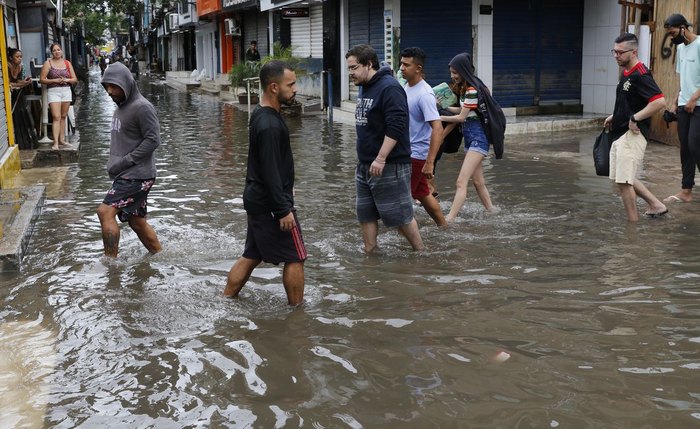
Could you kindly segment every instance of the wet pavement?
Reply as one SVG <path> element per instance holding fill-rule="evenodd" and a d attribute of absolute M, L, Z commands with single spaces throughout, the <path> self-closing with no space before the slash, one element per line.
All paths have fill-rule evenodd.
<path fill-rule="evenodd" d="M 0 274 L 0 427 L 112 428 L 253 427 L 377 428 L 474 427 L 648 427 L 685 428 L 700 424 L 700 389 L 694 381 L 700 370 L 700 239 L 700 202 L 672 205 L 668 216 L 627 224 L 621 202 L 607 179 L 594 177 L 591 152 L 597 129 L 508 137 L 504 160 L 489 159 L 484 166 L 486 181 L 499 213 L 487 216 L 472 191 L 455 225 L 438 230 L 420 208 L 415 211 L 427 249 L 416 254 L 397 233 L 380 227 L 381 255 L 364 256 L 354 212 L 354 129 L 343 124 L 328 124 L 316 117 L 289 119 L 297 174 L 296 199 L 308 252 L 306 305 L 296 311 L 287 307 L 279 267 L 264 265 L 256 271 L 238 301 L 221 298 L 227 271 L 243 250 L 246 222 L 241 200 L 247 155 L 246 114 L 207 95 L 181 93 L 143 80 L 141 90 L 155 105 L 161 118 L 163 146 L 158 150 L 159 178 L 150 196 L 149 217 L 163 245 L 162 253 L 149 257 L 133 233 L 123 228 L 120 255 L 115 262 L 104 262 L 96 208 L 110 185 L 105 173 L 112 103 L 94 79 L 79 113 L 81 151 L 79 162 L 38 180 L 47 182 L 47 200 L 20 273 Z M 678 190 L 677 148 L 649 144 L 642 178 L 660 198 Z M 459 153 L 445 157 L 437 168 L 443 210 L 447 210 L 462 157 Z"/>

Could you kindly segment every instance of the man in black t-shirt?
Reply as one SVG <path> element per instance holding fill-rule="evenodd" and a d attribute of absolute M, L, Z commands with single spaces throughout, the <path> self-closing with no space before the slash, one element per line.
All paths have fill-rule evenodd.
<path fill-rule="evenodd" d="M 245 55 L 245 60 L 249 62 L 259 62 L 261 59 L 259 51 L 257 49 L 257 42 L 254 40 L 252 40 L 248 49 L 246 50 Z"/>
<path fill-rule="evenodd" d="M 224 296 L 236 298 L 256 266 L 262 261 L 275 264 L 284 263 L 283 282 L 289 305 L 299 305 L 303 302 L 304 282 L 304 264 L 307 254 L 294 206 L 293 190 L 294 186 L 294 165 L 287 126 L 280 114 L 281 104 L 291 105 L 294 101 L 296 90 L 296 77 L 290 65 L 280 61 L 271 61 L 261 68 L 260 77 L 263 92 L 260 104 L 251 117 L 249 127 L 249 146 L 246 183 L 243 197 L 244 207 L 247 213 L 248 228 L 244 252 L 231 269 L 228 276 Z"/>
<path fill-rule="evenodd" d="M 666 206 L 648 190 L 644 184 L 636 178 L 637 171 L 643 162 L 644 152 L 650 129 L 650 118 L 665 107 L 664 96 L 646 66 L 640 62 L 637 56 L 638 40 L 634 34 L 624 33 L 616 39 L 612 52 L 619 66 L 624 68 L 622 75 L 617 87 L 616 100 L 613 114 L 606 118 L 605 126 L 610 128 L 614 142 L 611 149 L 610 176 L 618 185 L 629 221 L 634 222 L 638 221 L 638 214 L 636 204 L 636 196 L 642 197 L 650 207 L 644 214 L 650 217 L 657 217 L 668 213 Z"/>

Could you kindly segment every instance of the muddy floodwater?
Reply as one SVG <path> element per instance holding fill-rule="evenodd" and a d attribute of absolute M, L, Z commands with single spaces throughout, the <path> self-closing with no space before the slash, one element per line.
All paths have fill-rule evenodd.
<path fill-rule="evenodd" d="M 627 224 L 621 201 L 607 179 L 594 176 L 590 153 L 597 130 L 570 131 L 530 137 L 508 136 L 505 159 L 485 162 L 485 177 L 499 213 L 487 216 L 472 190 L 456 224 L 438 230 L 420 207 L 415 211 L 427 250 L 415 253 L 396 232 L 380 227 L 381 254 L 364 256 L 354 210 L 355 128 L 314 117 L 289 119 L 296 169 L 296 203 L 309 255 L 306 265 L 306 301 L 302 309 L 290 310 L 282 287 L 280 266 L 260 265 L 237 301 L 221 298 L 226 274 L 244 247 L 246 221 L 241 198 L 247 159 L 247 114 L 210 96 L 176 92 L 157 82 L 141 80 L 141 91 L 153 102 L 161 119 L 163 144 L 157 151 L 158 179 L 150 195 L 149 218 L 163 245 L 162 253 L 150 257 L 132 232 L 123 228 L 119 258 L 105 262 L 96 210 L 110 184 L 104 170 L 109 148 L 108 124 L 115 106 L 99 85 L 97 73 L 78 113 L 81 148 L 80 162 L 65 169 L 59 182 L 47 183 L 47 200 L 20 272 L 0 275 L 0 428 L 686 428 L 700 426 L 700 202 L 671 205 L 669 216 Z M 677 190 L 680 172 L 677 148 L 649 144 L 643 176 L 652 191 L 662 198 Z M 442 208 L 448 211 L 462 154 L 443 158 L 436 170 Z"/>

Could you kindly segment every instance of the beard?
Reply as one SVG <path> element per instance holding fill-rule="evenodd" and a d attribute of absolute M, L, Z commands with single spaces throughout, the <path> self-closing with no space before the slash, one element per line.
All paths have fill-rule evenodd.
<path fill-rule="evenodd" d="M 290 106 L 294 105 L 296 101 L 295 99 L 295 95 L 291 95 L 293 96 L 285 100 L 280 100 L 281 104 L 288 106 Z"/>

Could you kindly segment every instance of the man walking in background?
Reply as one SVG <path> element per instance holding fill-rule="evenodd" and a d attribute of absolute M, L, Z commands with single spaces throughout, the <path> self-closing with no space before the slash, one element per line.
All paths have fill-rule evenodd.
<path fill-rule="evenodd" d="M 680 76 L 680 91 L 674 93 L 668 107 L 671 112 L 677 112 L 678 123 L 677 128 L 680 145 L 680 153 L 682 172 L 681 191 L 664 199 L 664 203 L 685 202 L 691 202 L 696 168 L 700 169 L 700 109 L 697 105 L 700 97 L 700 42 L 695 34 L 688 29 L 690 25 L 682 14 L 673 14 L 667 18 L 664 24 L 666 31 L 672 38 L 672 42 L 677 45 L 676 71 Z"/>
<path fill-rule="evenodd" d="M 410 191 L 411 171 L 411 148 L 408 127 L 408 107 L 405 91 L 393 76 L 390 67 L 380 67 L 375 51 L 369 45 L 356 45 L 345 54 L 350 78 L 359 88 L 355 117 L 356 123 L 358 164 L 356 168 L 356 210 L 361 229 L 365 251 L 369 253 L 377 249 L 378 221 L 381 217 L 386 227 L 396 227 L 408 240 L 414 250 L 423 250 L 423 244 L 413 213 L 413 202 Z"/>
<path fill-rule="evenodd" d="M 403 86 L 406 93 L 409 113 L 409 130 L 410 134 L 412 171 L 411 176 L 411 189 L 412 197 L 418 200 L 438 226 L 443 226 L 447 224 L 438 201 L 432 194 L 427 181 L 433 178 L 435 159 L 442 143 L 442 133 L 443 129 L 434 92 L 424 79 L 423 71 L 426 55 L 422 49 L 415 47 L 402 49 L 400 63 L 400 70 L 407 83 Z"/>
<path fill-rule="evenodd" d="M 154 151 L 160 144 L 160 125 L 155 109 L 151 103 L 142 96 L 130 71 L 123 63 L 115 63 L 107 67 L 101 82 L 108 94 L 118 106 L 114 113 L 111 125 L 110 153 L 107 168 L 109 176 L 113 181 L 113 185 L 96 211 L 101 225 L 105 256 L 117 257 L 120 237 L 120 229 L 115 218 L 118 217 L 123 222 L 127 222 L 150 253 L 158 253 L 161 249 L 161 245 L 154 230 L 146 221 L 147 211 L 147 197 L 155 181 L 156 173 Z"/>
<path fill-rule="evenodd" d="M 662 216 L 668 212 L 666 206 L 657 199 L 636 176 L 639 168 L 642 164 L 651 123 L 650 118 L 666 106 L 664 96 L 646 66 L 640 62 L 637 56 L 638 40 L 634 34 L 624 33 L 615 40 L 614 47 L 611 51 L 617 62 L 624 69 L 617 87 L 616 98 L 613 114 L 606 118 L 605 126 L 611 128 L 611 135 L 614 140 L 610 153 L 610 179 L 617 182 L 629 222 L 639 221 L 636 203 L 637 195 L 645 200 L 650 207 L 644 214 L 650 217 Z"/>

